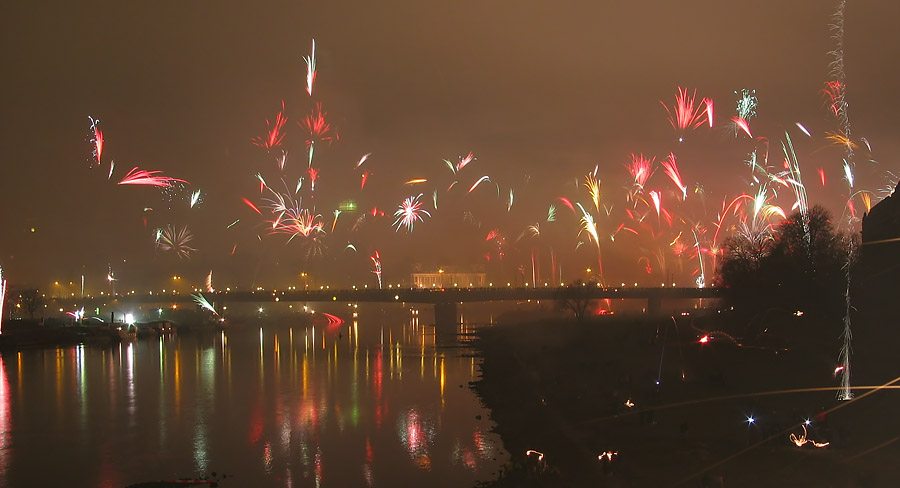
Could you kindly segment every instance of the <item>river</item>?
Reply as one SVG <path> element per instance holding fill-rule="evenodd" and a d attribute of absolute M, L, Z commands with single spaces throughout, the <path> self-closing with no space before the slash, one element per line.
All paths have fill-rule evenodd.
<path fill-rule="evenodd" d="M 479 362 L 467 348 L 456 345 L 454 336 L 435 335 L 435 327 L 419 322 L 419 314 L 406 308 L 360 307 L 358 319 L 345 310 L 343 324 L 330 323 L 322 315 L 307 326 L 298 317 L 247 323 L 224 332 L 181 334 L 124 342 L 111 347 L 82 346 L 21 351 L 0 356 L 0 487 L 49 486 L 122 488 L 134 483 L 216 475 L 222 487 L 472 486 L 476 481 L 493 479 L 507 456 L 483 406 L 467 385 L 479 376 Z"/>

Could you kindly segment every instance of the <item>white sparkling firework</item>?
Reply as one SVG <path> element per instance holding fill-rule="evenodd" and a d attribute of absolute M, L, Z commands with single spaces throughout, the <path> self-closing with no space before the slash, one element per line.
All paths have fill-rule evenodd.
<path fill-rule="evenodd" d="M 316 68 L 315 45 L 315 39 L 312 39 L 312 43 L 311 52 L 310 56 L 303 58 L 307 65 L 306 88 L 307 93 L 312 97 L 313 87 L 316 77 Z"/>
<path fill-rule="evenodd" d="M 738 95 L 738 99 L 736 109 L 736 114 L 738 118 L 748 120 L 757 115 L 756 108 L 757 110 L 758 101 L 755 90 L 746 89 L 742 89 L 739 91 L 734 91 L 735 95 Z"/>
<path fill-rule="evenodd" d="M 203 309 L 207 310 L 214 314 L 214 315 L 218 315 L 218 313 L 215 309 L 213 305 L 204 297 L 202 293 L 194 293 L 191 295 L 195 303 Z"/>
<path fill-rule="evenodd" d="M 190 208 L 193 208 L 201 202 L 201 194 L 200 190 L 195 190 L 197 191 L 192 192 L 190 199 Z"/>
<path fill-rule="evenodd" d="M 159 249 L 166 252 L 173 252 L 180 258 L 189 258 L 191 253 L 197 250 L 187 245 L 193 240 L 193 236 L 186 226 L 179 228 L 173 225 L 167 225 L 165 229 L 157 229 L 156 234 L 156 244 Z"/>
<path fill-rule="evenodd" d="M 424 221 L 423 215 L 430 217 L 430 213 L 422 208 L 422 203 L 418 200 L 424 195 L 420 193 L 418 196 L 405 199 L 399 206 L 394 215 L 396 219 L 393 225 L 396 226 L 396 231 L 399 231 L 401 227 L 405 227 L 408 232 L 413 232 L 415 221 Z"/>

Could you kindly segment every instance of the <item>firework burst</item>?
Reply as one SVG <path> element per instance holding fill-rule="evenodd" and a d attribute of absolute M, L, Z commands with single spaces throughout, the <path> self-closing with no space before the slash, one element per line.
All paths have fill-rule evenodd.
<path fill-rule="evenodd" d="M 276 116 L 274 123 L 266 120 L 267 131 L 265 136 L 255 137 L 252 141 L 254 145 L 261 147 L 269 151 L 272 149 L 281 145 L 285 135 L 281 130 L 288 119 L 284 115 L 285 108 L 284 105 L 284 101 L 282 101 L 282 109 Z"/>
<path fill-rule="evenodd" d="M 191 253 L 195 252 L 196 249 L 187 245 L 193 240 L 193 236 L 186 226 L 179 228 L 171 224 L 162 229 L 157 229 L 156 234 L 156 247 L 163 251 L 173 253 L 180 259 L 190 258 Z"/>
<path fill-rule="evenodd" d="M 332 131 L 332 127 L 325 119 L 327 113 L 322 110 L 322 104 L 318 102 L 312 112 L 299 124 L 306 129 L 308 136 L 306 143 L 308 151 L 308 163 L 311 167 L 313 158 L 315 146 L 316 142 L 330 142 L 338 139 L 340 137 Z"/>
<path fill-rule="evenodd" d="M 672 126 L 679 134 L 679 141 L 683 140 L 683 133 L 688 130 L 696 129 L 706 121 L 712 126 L 713 118 L 713 103 L 711 99 L 703 99 L 700 103 L 696 103 L 696 89 L 690 95 L 687 88 L 677 87 L 678 92 L 675 97 L 675 103 L 671 108 L 662 101 L 659 101 L 667 111 L 669 121 Z"/>
<path fill-rule="evenodd" d="M 419 200 L 424 195 L 420 193 L 418 196 L 406 198 L 399 206 L 394 215 L 396 219 L 393 225 L 396 227 L 396 231 L 399 231 L 401 227 L 405 227 L 407 232 L 412 232 L 417 221 L 424 221 L 423 215 L 430 217 L 430 213 L 423 209 L 423 205 Z"/>
<path fill-rule="evenodd" d="M 162 171 L 152 171 L 142 170 L 135 166 L 118 184 L 121 185 L 142 185 L 169 188 L 173 187 L 175 183 L 182 183 L 187 184 L 188 182 L 184 180 L 176 178 L 158 175 Z"/>

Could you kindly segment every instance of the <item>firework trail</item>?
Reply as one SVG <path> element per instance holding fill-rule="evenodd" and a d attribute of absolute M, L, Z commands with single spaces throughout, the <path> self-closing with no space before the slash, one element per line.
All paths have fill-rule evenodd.
<path fill-rule="evenodd" d="M 786 182 L 794 193 L 796 198 L 796 202 L 793 207 L 800 210 L 803 221 L 803 226 L 808 245 L 810 240 L 808 224 L 808 202 L 806 189 L 802 182 L 801 174 L 799 164 L 789 133 L 785 132 L 785 139 L 782 143 L 782 147 L 785 158 L 785 164 L 787 171 L 787 177 Z"/>
<path fill-rule="evenodd" d="M 122 185 L 141 185 L 154 186 L 166 188 L 172 188 L 174 183 L 189 183 L 181 179 L 163 176 L 155 176 L 162 171 L 151 171 L 141 170 L 135 167 L 117 184 Z"/>
<path fill-rule="evenodd" d="M 687 191 L 687 187 L 683 182 L 678 169 L 676 159 L 674 153 L 670 153 L 667 159 L 661 162 L 665 173 L 682 192 L 683 200 L 686 200 Z"/>
<path fill-rule="evenodd" d="M 695 241 L 695 247 L 697 251 L 697 255 L 699 263 L 699 275 L 696 283 L 699 288 L 704 288 L 706 283 L 706 279 L 705 274 L 704 265 L 702 256 L 703 250 L 700 245 L 698 232 L 695 226 L 692 231 Z"/>
<path fill-rule="evenodd" d="M 217 316 L 219 315 L 212 304 L 204 297 L 202 293 L 196 292 L 198 293 L 192 293 L 191 296 L 196 304 L 202 308 L 209 311 Z"/>
<path fill-rule="evenodd" d="M 838 121 L 842 135 L 846 139 L 844 164 L 846 174 L 850 175 L 848 182 L 851 189 L 853 185 L 852 174 L 854 150 L 854 145 L 850 142 L 851 136 L 851 128 L 848 110 L 848 104 L 845 97 L 846 77 L 844 67 L 844 13 L 846 5 L 846 0 L 840 0 L 834 13 L 830 27 L 836 46 L 830 53 L 832 60 L 829 65 L 833 81 L 826 83 L 826 89 L 832 101 L 831 107 Z M 837 394 L 839 400 L 851 400 L 853 396 L 850 386 L 851 370 L 850 366 L 851 344 L 852 339 L 850 313 L 851 307 L 850 287 L 851 279 L 850 267 L 854 250 L 852 239 L 848 239 L 848 259 L 844 266 L 847 289 L 845 295 L 845 314 L 843 323 L 844 327 L 842 334 L 842 345 L 839 355 L 839 361 L 842 367 L 841 376 L 841 391 Z M 848 219 L 852 219 L 852 213 Z"/>
<path fill-rule="evenodd" d="M 181 227 L 180 229 L 176 226 L 170 224 L 164 229 L 157 229 L 156 236 L 156 244 L 158 248 L 165 252 L 172 252 L 180 259 L 185 258 L 189 258 L 191 253 L 197 250 L 187 245 L 193 240 L 193 236 L 187 227 Z"/>
<path fill-rule="evenodd" d="M 471 151 L 466 157 L 459 156 L 459 162 L 456 167 L 456 171 L 462 170 L 465 166 L 473 161 L 478 159 L 474 157 Z"/>
<path fill-rule="evenodd" d="M 201 202 L 201 191 L 199 190 L 195 190 L 197 191 L 192 192 L 190 199 L 190 208 L 193 208 Z"/>
<path fill-rule="evenodd" d="M 415 221 L 424 221 L 423 215 L 431 217 L 430 213 L 422 208 L 423 204 L 418 200 L 424 195 L 421 193 L 417 196 L 413 197 L 409 197 L 400 204 L 398 210 L 393 214 L 396 219 L 392 226 L 396 226 L 396 230 L 398 233 L 401 227 L 405 227 L 407 232 L 413 232 Z"/>
<path fill-rule="evenodd" d="M 490 178 L 486 175 L 478 179 L 472 186 L 468 191 L 468 193 L 472 193 L 480 184 L 486 181 L 490 181 Z"/>
<path fill-rule="evenodd" d="M 732 121 L 735 127 L 735 131 L 736 135 L 739 128 L 751 138 L 753 137 L 750 130 L 749 125 L 747 120 L 737 117 L 733 117 Z"/>
<path fill-rule="evenodd" d="M 598 232 L 598 227 L 593 216 L 588 212 L 584 208 L 580 203 L 575 204 L 578 206 L 582 213 L 580 220 L 579 238 L 584 233 L 588 234 L 595 244 L 598 254 L 598 269 L 601 282 L 603 281 L 603 275 L 601 253 L 600 242 Z"/>
<path fill-rule="evenodd" d="M 548 210 L 546 220 L 548 222 L 555 222 L 556 220 L 556 206 L 552 204 L 550 204 L 548 208 Z"/>
<path fill-rule="evenodd" d="M 253 138 L 252 143 L 269 151 L 273 148 L 280 146 L 285 135 L 281 130 L 288 119 L 284 115 L 285 108 L 283 100 L 282 102 L 282 109 L 276 116 L 274 123 L 272 123 L 268 120 L 266 120 L 267 131 L 265 136 Z"/>
<path fill-rule="evenodd" d="M 568 198 L 562 197 L 557 197 L 557 199 L 561 202 L 574 213 L 575 211 L 574 207 L 570 200 Z"/>
<path fill-rule="evenodd" d="M 358 161 L 356 165 L 356 168 L 358 168 L 365 162 L 372 153 L 371 152 L 362 156 Z"/>
<path fill-rule="evenodd" d="M 207 292 L 212 293 L 216 292 L 215 291 L 215 290 L 212 283 L 213 272 L 214 271 L 210 270 L 206 278 L 206 288 Z"/>
<path fill-rule="evenodd" d="M 7 288 L 7 282 L 3 275 L 2 267 L 0 267 L 0 334 L 2 334 L 2 324 L 4 316 L 4 307 L 5 299 Z"/>
<path fill-rule="evenodd" d="M 115 166 L 114 160 L 110 162 L 110 168 L 108 174 L 108 180 L 110 180 L 113 174 Z"/>
<path fill-rule="evenodd" d="M 315 191 L 315 183 L 318 179 L 319 173 L 318 169 L 310 167 L 308 169 L 308 173 L 310 181 L 310 192 Z"/>
<path fill-rule="evenodd" d="M 685 131 L 695 129 L 704 123 L 704 117 L 712 127 L 713 117 L 713 103 L 711 99 L 704 98 L 699 104 L 695 102 L 696 96 L 696 88 L 692 94 L 689 94 L 687 88 L 677 87 L 678 92 L 675 98 L 675 104 L 671 108 L 660 100 L 660 102 L 666 110 L 668 115 L 668 119 L 673 128 L 679 133 L 679 142 L 683 141 L 683 135 Z"/>
<path fill-rule="evenodd" d="M 649 192 L 649 196 L 650 196 L 657 214 L 658 219 L 660 217 L 661 209 L 661 195 L 659 191 L 654 190 Z"/>
<path fill-rule="evenodd" d="M 306 86 L 306 90 L 309 95 L 312 96 L 314 82 L 315 82 L 317 72 L 316 68 L 315 45 L 315 39 L 312 39 L 311 55 L 307 57 L 303 57 L 307 67 Z"/>
<path fill-rule="evenodd" d="M 241 197 L 241 200 L 259 215 L 262 215 L 262 213 L 256 205 L 251 202 L 251 201 L 244 197 Z M 228 226 L 229 227 L 230 227 L 237 223 L 240 220 L 236 220 L 235 222 Z"/>
<path fill-rule="evenodd" d="M 378 286 L 379 290 L 383 288 L 382 277 L 382 269 L 379 252 L 376 250 L 370 258 L 372 260 L 374 267 L 373 273 L 375 274 L 377 278 Z"/>
<path fill-rule="evenodd" d="M 89 140 L 93 147 L 92 152 L 92 158 L 91 167 L 95 161 L 97 165 L 101 165 L 101 159 L 103 151 L 104 141 L 103 134 L 99 127 L 100 120 L 89 116 L 89 120 L 91 121 L 90 132 L 90 138 Z"/>
<path fill-rule="evenodd" d="M 597 177 L 598 167 L 595 167 L 594 171 L 585 176 L 585 186 L 588 190 L 597 211 L 600 212 L 601 188 L 601 184 Z"/>

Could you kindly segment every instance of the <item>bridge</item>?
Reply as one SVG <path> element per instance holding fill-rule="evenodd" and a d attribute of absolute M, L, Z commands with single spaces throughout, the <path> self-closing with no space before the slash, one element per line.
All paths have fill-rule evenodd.
<path fill-rule="evenodd" d="M 702 288 L 690 287 L 603 287 L 586 285 L 581 286 L 547 287 L 431 288 L 355 289 L 333 289 L 266 291 L 230 291 L 203 294 L 210 301 L 219 304 L 241 302 L 256 303 L 277 302 L 350 302 L 413 303 L 434 305 L 436 322 L 445 322 L 456 317 L 456 304 L 466 302 L 516 301 L 534 300 L 639 299 L 647 301 L 647 314 L 658 315 L 661 311 L 663 300 L 688 299 L 710 299 L 721 298 L 724 289 L 713 287 Z M 149 294 L 145 295 L 126 295 L 118 297 L 119 303 L 193 303 L 193 297 L 188 294 Z"/>

